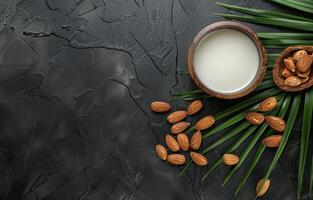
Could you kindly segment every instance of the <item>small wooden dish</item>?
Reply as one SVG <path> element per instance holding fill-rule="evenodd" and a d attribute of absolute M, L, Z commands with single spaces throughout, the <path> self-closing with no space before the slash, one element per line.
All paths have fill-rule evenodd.
<path fill-rule="evenodd" d="M 313 84 L 313 73 L 310 74 L 309 79 L 307 82 L 300 85 L 296 87 L 292 87 L 285 85 L 285 78 L 281 75 L 283 70 L 285 67 L 283 60 L 283 59 L 293 55 L 294 52 L 298 50 L 305 50 L 310 53 L 312 54 L 313 52 L 313 46 L 307 46 L 299 45 L 297 46 L 292 46 L 285 48 L 277 59 L 276 59 L 272 73 L 273 73 L 273 77 L 274 81 L 279 88 L 285 91 L 292 92 L 296 92 L 304 90 L 312 86 Z"/>
<path fill-rule="evenodd" d="M 217 22 L 210 25 L 201 30 L 196 36 L 193 40 L 192 44 L 190 46 L 188 54 L 188 68 L 191 78 L 195 83 L 198 87 L 208 94 L 215 97 L 225 99 L 234 99 L 242 97 L 252 92 L 261 82 L 265 74 L 266 70 L 266 66 L 267 58 L 266 51 L 255 31 L 248 26 L 244 24 L 232 21 L 220 21 L 222 22 Z M 222 29 L 231 29 L 239 31 L 247 35 L 255 44 L 258 50 L 260 59 L 259 63 L 259 67 L 256 75 L 253 80 L 248 86 L 241 90 L 237 92 L 233 93 L 220 93 L 212 90 L 208 88 L 200 81 L 195 72 L 194 67 L 194 54 L 199 44 L 206 35 L 213 32 Z"/>

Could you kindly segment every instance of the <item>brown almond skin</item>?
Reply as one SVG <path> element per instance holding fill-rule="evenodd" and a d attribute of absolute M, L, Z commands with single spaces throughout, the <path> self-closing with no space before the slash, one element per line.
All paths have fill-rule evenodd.
<path fill-rule="evenodd" d="M 181 154 L 170 154 L 169 156 L 168 154 L 167 160 L 168 162 L 174 165 L 183 165 L 185 162 L 185 156 Z"/>
<path fill-rule="evenodd" d="M 285 121 L 279 117 L 273 116 L 266 116 L 265 119 L 268 125 L 273 129 L 279 132 L 283 132 L 285 128 Z"/>
<path fill-rule="evenodd" d="M 294 75 L 295 74 L 286 68 L 284 68 L 284 70 L 282 72 L 282 76 L 286 78 L 287 78 Z"/>
<path fill-rule="evenodd" d="M 156 147 L 156 153 L 158 157 L 162 160 L 166 160 L 167 158 L 167 151 L 165 147 L 163 145 L 157 144 Z"/>
<path fill-rule="evenodd" d="M 294 63 L 292 58 L 290 57 L 288 58 L 283 60 L 286 67 L 289 71 L 294 72 L 296 71 L 296 67 L 295 63 Z"/>
<path fill-rule="evenodd" d="M 262 179 L 258 181 L 256 188 L 256 195 L 259 197 L 263 196 L 267 191 L 269 188 L 270 184 L 270 180 L 268 179 L 267 178 L 264 182 L 263 180 L 265 179 Z M 262 185 L 262 189 L 261 187 Z"/>
<path fill-rule="evenodd" d="M 297 63 L 297 69 L 298 71 L 303 73 L 307 71 L 311 66 L 313 61 L 313 56 L 311 55 L 306 55 L 301 58 L 303 59 L 300 59 Z"/>
<path fill-rule="evenodd" d="M 161 101 L 156 101 L 152 102 L 150 106 L 152 111 L 157 112 L 167 112 L 171 110 L 171 105 L 169 103 Z"/>
<path fill-rule="evenodd" d="M 275 107 L 276 109 L 277 103 L 277 99 L 274 97 L 270 97 L 262 101 L 258 107 L 258 109 L 257 110 L 261 112 L 267 112 L 273 110 Z"/>
<path fill-rule="evenodd" d="M 182 132 L 188 128 L 190 124 L 191 123 L 185 122 L 179 122 L 171 126 L 171 131 L 173 134 L 177 134 Z"/>
<path fill-rule="evenodd" d="M 172 136 L 167 134 L 165 137 L 165 141 L 168 147 L 171 151 L 176 152 L 180 150 L 180 147 L 176 139 Z"/>
<path fill-rule="evenodd" d="M 212 126 L 215 122 L 215 120 L 213 116 L 206 116 L 204 117 L 197 122 L 195 126 L 197 130 L 204 130 Z"/>
<path fill-rule="evenodd" d="M 246 114 L 245 112 L 245 117 L 247 121 L 248 121 L 252 124 L 255 125 L 259 125 L 263 123 L 264 121 L 264 116 L 262 114 L 255 112 L 247 112 Z"/>
<path fill-rule="evenodd" d="M 302 57 L 308 55 L 307 51 L 303 50 L 300 50 L 296 51 L 293 55 L 293 60 L 297 63 L 300 59 L 301 61 Z"/>
<path fill-rule="evenodd" d="M 306 82 L 311 78 L 307 77 L 305 78 L 301 78 L 300 81 L 301 79 L 301 83 L 305 83 Z"/>
<path fill-rule="evenodd" d="M 194 101 L 188 106 L 187 111 L 188 115 L 193 115 L 200 111 L 202 109 L 203 105 L 202 101 L 200 100 L 196 100 Z"/>
<path fill-rule="evenodd" d="M 224 154 L 223 157 L 223 161 L 225 165 L 230 165 L 228 166 L 236 165 L 239 161 L 240 159 L 237 155 L 233 154 Z"/>
<path fill-rule="evenodd" d="M 208 162 L 206 158 L 206 157 L 199 153 L 193 152 L 190 153 L 191 158 L 195 164 L 197 164 L 199 166 L 204 166 L 208 164 Z"/>
<path fill-rule="evenodd" d="M 296 72 L 299 77 L 305 78 L 309 77 L 309 76 L 311 72 L 311 68 L 310 67 L 307 71 L 302 73 L 303 72 L 298 71 Z"/>
<path fill-rule="evenodd" d="M 180 110 L 182 111 L 176 111 L 167 116 L 167 121 L 172 124 L 176 123 L 186 118 L 187 114 L 187 112 L 185 111 Z"/>
<path fill-rule="evenodd" d="M 187 135 L 183 133 L 181 133 L 177 135 L 177 140 L 179 145 L 182 150 L 186 151 L 188 150 L 190 145 L 189 144 L 189 139 Z"/>
<path fill-rule="evenodd" d="M 202 136 L 201 131 L 197 130 L 193 135 L 190 141 L 190 147 L 195 150 L 198 150 L 200 148 L 202 141 Z"/>
<path fill-rule="evenodd" d="M 270 148 L 275 148 L 279 147 L 282 137 L 282 135 L 271 135 L 273 136 L 269 136 L 263 139 L 262 142 L 263 145 Z"/>
<path fill-rule="evenodd" d="M 300 85 L 301 83 L 301 81 L 299 77 L 295 76 L 291 76 L 285 79 L 285 85 L 292 87 L 296 87 Z"/>

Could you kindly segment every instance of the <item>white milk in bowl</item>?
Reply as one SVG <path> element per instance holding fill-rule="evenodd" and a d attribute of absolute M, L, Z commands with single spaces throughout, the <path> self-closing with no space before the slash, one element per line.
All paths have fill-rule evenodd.
<path fill-rule="evenodd" d="M 239 92 L 249 86 L 253 81 L 257 74 L 260 63 L 260 57 L 258 49 L 253 40 L 245 34 L 239 31 L 232 29 L 220 29 L 206 35 L 200 42 L 195 51 L 193 61 L 194 71 L 197 77 L 202 83 L 206 87 L 212 91 L 225 94 L 229 94 Z"/>

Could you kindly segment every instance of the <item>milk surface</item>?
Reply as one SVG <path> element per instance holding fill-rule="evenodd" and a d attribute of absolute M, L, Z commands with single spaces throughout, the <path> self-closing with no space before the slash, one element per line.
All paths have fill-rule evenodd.
<path fill-rule="evenodd" d="M 258 49 L 252 40 L 246 35 L 240 31 L 229 29 L 223 29 L 211 33 L 202 39 L 195 52 L 194 57 L 194 70 L 199 80 L 209 89 L 221 93 L 234 93 L 240 91 L 246 87 L 252 82 L 256 75 L 258 70 L 260 59 Z"/>

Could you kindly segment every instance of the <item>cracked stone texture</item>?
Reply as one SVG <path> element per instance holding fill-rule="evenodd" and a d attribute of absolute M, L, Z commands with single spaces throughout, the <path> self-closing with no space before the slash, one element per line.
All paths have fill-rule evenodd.
<path fill-rule="evenodd" d="M 152 113 L 148 107 L 152 100 L 170 100 L 172 93 L 196 88 L 185 72 L 188 45 L 199 30 L 208 24 L 224 19 L 210 14 L 216 12 L 230 12 L 220 7 L 210 0 L 1 0 L 0 5 L 0 194 L 0 199 L 14 200 L 25 199 L 70 200 L 75 199 L 96 200 L 100 199 L 111 200 L 232 200 L 239 179 L 247 165 L 224 187 L 220 186 L 224 175 L 231 169 L 221 166 L 204 182 L 200 182 L 205 170 L 193 166 L 185 176 L 179 176 L 179 169 L 157 159 L 154 152 L 155 143 L 164 143 L 164 135 L 170 130 L 164 115 Z M 272 185 L 265 199 L 280 200 L 295 199 L 295 192 L 297 173 L 299 130 L 295 130 L 296 133 L 271 177 Z M 266 151 L 265 155 L 246 185 L 236 199 L 253 199 L 255 183 L 265 173 L 273 155 L 273 151 Z M 187 119 L 191 122 L 207 113 L 213 114 L 236 102 L 211 99 L 205 102 L 205 109 L 194 118 Z M 285 8 L 263 1 L 243 0 L 226 0 L 227 3 L 259 8 L 281 10 Z M 209 162 L 215 160 L 229 144 L 227 144 L 208 154 Z M 173 102 L 173 108 L 178 109 L 186 108 L 186 102 Z M 267 27 L 252 25 L 256 30 L 263 31 L 274 30 Z M 207 143 L 214 141 L 219 136 L 208 139 Z"/>

